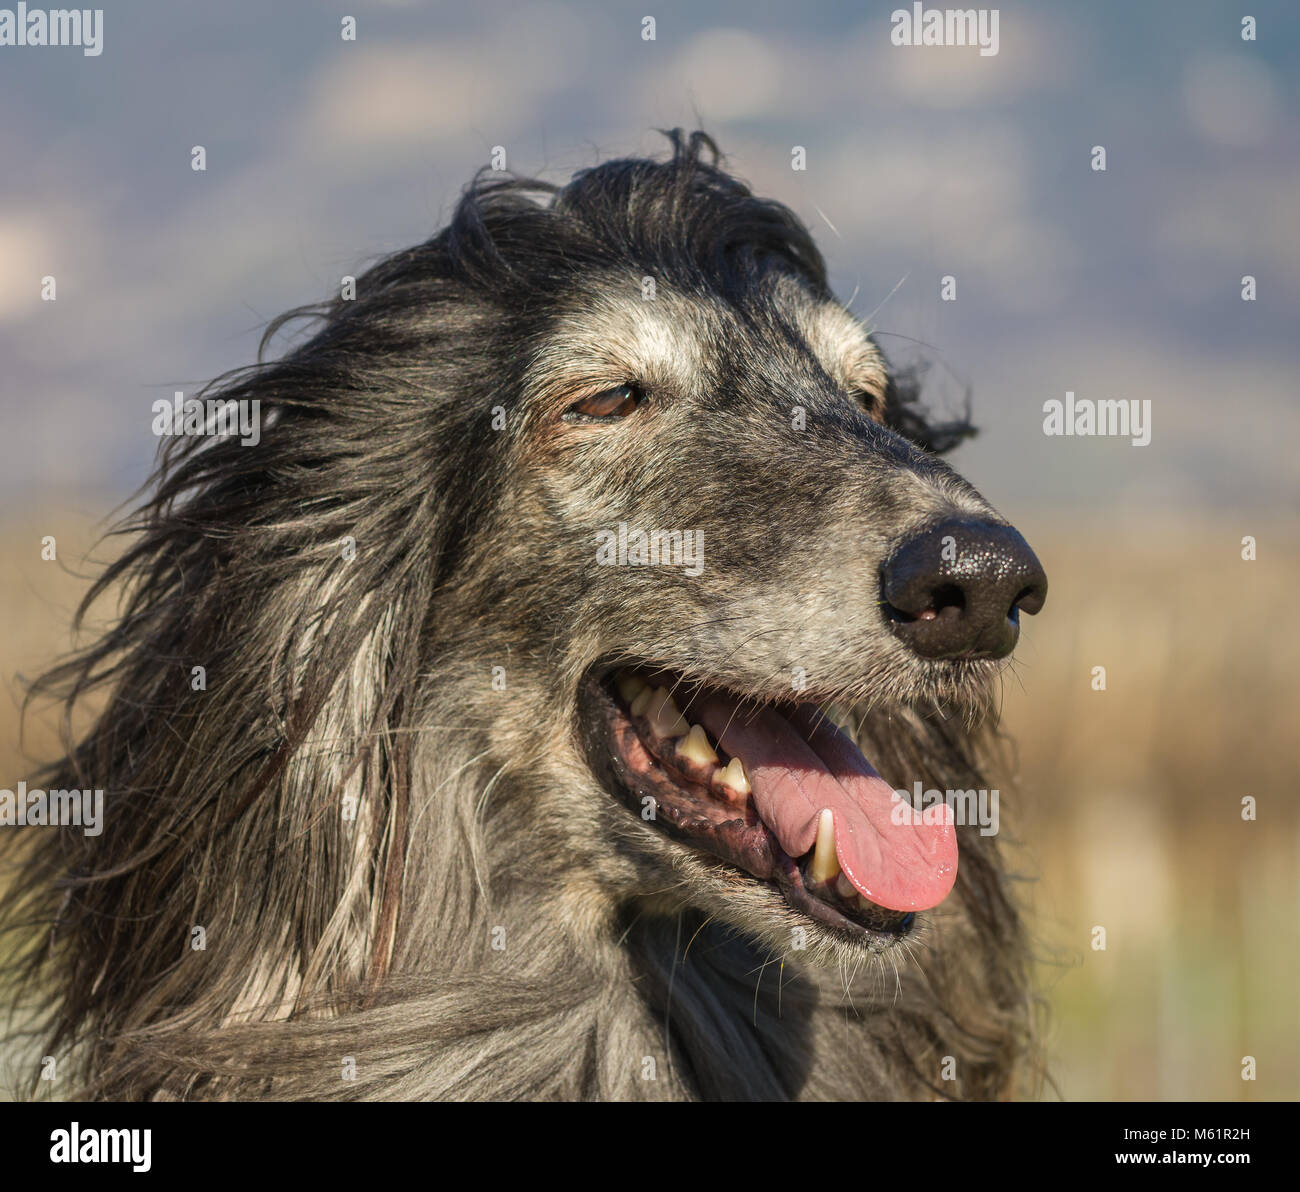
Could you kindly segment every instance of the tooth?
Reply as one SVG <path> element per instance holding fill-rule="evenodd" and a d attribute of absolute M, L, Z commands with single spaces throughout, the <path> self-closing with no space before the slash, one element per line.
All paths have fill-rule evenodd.
<path fill-rule="evenodd" d="M 814 853 L 810 867 L 810 877 L 816 882 L 825 883 L 834 879 L 840 872 L 835 846 L 833 812 L 829 808 L 821 810 Z"/>
<path fill-rule="evenodd" d="M 631 700 L 630 709 L 633 715 L 640 716 L 646 714 L 648 708 L 654 693 L 650 686 L 646 686 Z"/>
<path fill-rule="evenodd" d="M 661 686 L 655 690 L 650 705 L 651 709 L 650 718 L 652 730 L 661 737 L 672 738 L 686 735 L 689 731 L 689 724 L 680 712 L 667 689 Z"/>
<path fill-rule="evenodd" d="M 692 726 L 687 734 L 677 745 L 677 753 L 688 760 L 704 764 L 715 765 L 720 760 L 710 744 L 703 728 L 698 724 Z"/>
<path fill-rule="evenodd" d="M 851 901 L 857 897 L 857 892 L 855 888 L 846 876 L 841 872 L 836 879 L 835 889 L 837 893 L 846 900 Z"/>
<path fill-rule="evenodd" d="M 619 671 L 615 677 L 618 690 L 625 702 L 631 704 L 637 695 L 647 687 L 646 683 L 637 676 L 627 671 Z"/>
<path fill-rule="evenodd" d="M 720 781 L 731 790 L 742 795 L 748 795 L 752 790 L 743 763 L 739 757 L 733 757 L 720 773 Z"/>

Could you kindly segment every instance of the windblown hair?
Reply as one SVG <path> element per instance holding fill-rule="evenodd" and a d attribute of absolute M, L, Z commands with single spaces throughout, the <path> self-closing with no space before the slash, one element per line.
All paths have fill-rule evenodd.
<path fill-rule="evenodd" d="M 670 159 L 606 162 L 559 188 L 540 181 L 480 176 L 437 236 L 382 260 L 357 280 L 355 298 L 291 312 L 268 329 L 259 359 L 290 320 L 307 327 L 284 355 L 218 379 L 200 397 L 262 404 L 262 441 L 179 436 L 167 442 L 141 505 L 118 529 L 125 548 L 91 588 L 77 620 L 103 598 L 122 602 L 108 632 L 38 681 L 29 698 L 98 709 L 92 725 L 40 779 L 47 788 L 105 788 L 104 833 L 48 828 L 8 834 L 19 870 L 2 909 L 7 938 L 27 941 L 14 970 L 18 1018 L 60 1062 L 59 1096 L 107 1098 L 1006 1097 L 1031 1043 L 1023 937 L 993 840 L 964 829 L 957 889 L 898 972 L 819 970 L 775 957 L 741 930 L 689 904 L 666 907 L 654 885 L 619 893 L 603 875 L 599 851 L 627 848 L 626 811 L 578 790 L 573 691 L 595 656 L 584 591 L 556 565 L 555 510 L 532 480 L 547 461 L 523 395 L 574 277 L 648 272 L 677 293 L 739 298 L 775 274 L 828 298 L 825 262 L 798 219 L 726 174 L 708 137 L 673 134 Z M 976 741 L 961 715 L 866 700 L 859 734 L 880 772 L 915 775 L 940 788 L 980 787 Z M 970 426 L 929 421 L 911 389 L 891 383 L 884 422 L 926 450 L 950 447 Z M 495 692 L 485 678 L 498 660 L 509 665 L 510 688 Z M 957 1057 L 956 1081 L 937 1075 L 943 1056 Z M 656 1079 L 645 1080 L 646 1056 L 660 1057 Z M 495 408 L 523 412 L 494 427 Z"/>

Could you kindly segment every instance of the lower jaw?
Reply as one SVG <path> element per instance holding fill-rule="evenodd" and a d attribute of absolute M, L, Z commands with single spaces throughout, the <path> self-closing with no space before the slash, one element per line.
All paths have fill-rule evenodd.
<path fill-rule="evenodd" d="M 834 887 L 813 882 L 805 877 L 806 860 L 788 856 L 748 799 L 718 785 L 716 772 L 710 781 L 697 771 L 694 781 L 675 764 L 664 762 L 654 740 L 647 746 L 645 724 L 630 715 L 614 684 L 612 674 L 588 676 L 582 698 L 589 762 L 606 789 L 653 829 L 700 856 L 724 863 L 732 882 L 737 874 L 780 895 L 788 906 L 840 941 L 879 952 L 897 945 L 916 930 L 916 913 L 895 911 L 866 902 L 850 890 L 842 894 Z M 653 806 L 653 818 L 647 819 L 647 806 Z"/>

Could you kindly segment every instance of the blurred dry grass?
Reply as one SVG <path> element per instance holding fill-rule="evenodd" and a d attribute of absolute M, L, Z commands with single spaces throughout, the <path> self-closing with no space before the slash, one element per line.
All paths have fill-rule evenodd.
<path fill-rule="evenodd" d="M 30 775 L 39 763 L 53 758 L 57 744 L 57 716 L 49 708 L 34 710 L 27 718 L 20 741 L 20 714 L 25 682 L 38 675 L 57 657 L 73 647 L 72 620 L 77 606 L 97 568 L 87 555 L 103 560 L 113 548 L 96 544 L 105 527 L 83 512 L 64 512 L 33 516 L 0 524 L 0 565 L 8 582 L 0 586 L 0 787 L 12 789 L 13 783 Z M 56 559 L 42 560 L 42 539 L 49 534 L 55 538 Z M 102 618 L 109 611 L 106 604 L 97 611 Z"/>
<path fill-rule="evenodd" d="M 1004 804 L 1004 823 L 1023 845 L 1013 856 L 1027 883 L 1042 988 L 1051 1007 L 1048 1038 L 1053 1076 L 1066 1099 L 1294 1100 L 1300 1090 L 1300 880 L 1300 828 L 1291 783 L 1296 747 L 1300 637 L 1288 628 L 1289 597 L 1300 588 L 1300 554 L 1294 528 L 1202 523 L 1079 526 L 1075 519 L 1019 522 L 1047 565 L 1052 591 L 1045 615 L 1027 622 L 1015 672 L 1006 682 L 1005 727 L 1018 743 L 1020 790 Z M 29 723 L 25 757 L 19 754 L 15 673 L 32 674 L 70 644 L 69 617 L 84 583 L 40 557 L 40 535 L 56 533 L 62 563 L 77 572 L 93 534 L 88 518 L 58 516 L 0 529 L 0 555 L 10 580 L 0 591 L 0 668 L 6 696 L 0 716 L 0 786 L 31 772 L 30 757 L 47 757 L 53 741 L 49 716 Z M 1240 535 L 1253 532 L 1260 542 L 1258 562 L 1240 560 Z M 1259 803 L 1256 823 L 1241 821 L 1241 799 L 1250 794 Z M 1106 667 L 1107 691 L 1091 690 L 1093 666 Z M 1242 1056 L 1256 1059 L 1258 1080 L 1241 1080 Z M 1090 946 L 1095 926 L 1106 928 L 1106 951 Z"/>
<path fill-rule="evenodd" d="M 1018 743 L 1022 781 L 1011 818 L 1037 879 L 1031 893 L 1042 986 L 1050 1001 L 1052 1070 L 1067 1099 L 1294 1100 L 1300 1093 L 1299 823 L 1293 791 L 1300 670 L 1300 637 L 1289 628 L 1290 599 L 1300 586 L 1295 527 L 1251 525 L 1240 516 L 1218 524 L 1116 520 L 1093 528 L 1020 519 L 1050 574 L 1051 593 L 1045 615 L 1027 623 L 1015 677 L 1007 683 L 1004 725 Z M 1257 536 L 1259 558 L 1249 563 L 1240 558 L 1242 534 Z M 1107 691 L 1092 691 L 1092 667 L 1105 666 Z M 1258 819 L 1242 822 L 1243 797 L 1255 797 Z M 1257 1080 L 1242 1080 L 1244 1056 L 1256 1057 Z M 1106 951 L 1092 949 L 1093 927 L 1106 928 Z"/>

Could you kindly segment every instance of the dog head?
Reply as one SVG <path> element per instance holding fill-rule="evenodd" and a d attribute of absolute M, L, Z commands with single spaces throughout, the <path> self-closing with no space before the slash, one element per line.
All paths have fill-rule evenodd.
<path fill-rule="evenodd" d="M 478 350 L 499 363 L 482 408 L 465 410 L 466 419 L 497 419 L 476 472 L 496 480 L 457 585 L 502 628 L 501 650 L 519 649 L 508 725 L 497 733 L 499 757 L 530 757 L 530 814 L 583 880 L 567 879 L 606 904 L 635 895 L 700 906 L 781 948 L 796 927 L 826 954 L 893 947 L 952 889 L 959 857 L 949 808 L 917 809 L 893 793 L 911 774 L 879 775 L 854 741 L 853 710 L 891 708 L 900 718 L 946 709 L 977 716 L 1018 634 L 1019 615 L 1042 607 L 1046 578 L 1025 541 L 931 449 L 938 445 L 862 324 L 830 295 L 820 254 L 792 212 L 761 199 L 700 155 L 712 145 L 697 133 L 666 162 L 614 161 L 581 174 L 543 205 L 518 184 L 486 184 L 466 199 L 446 239 L 472 295 Z"/>

